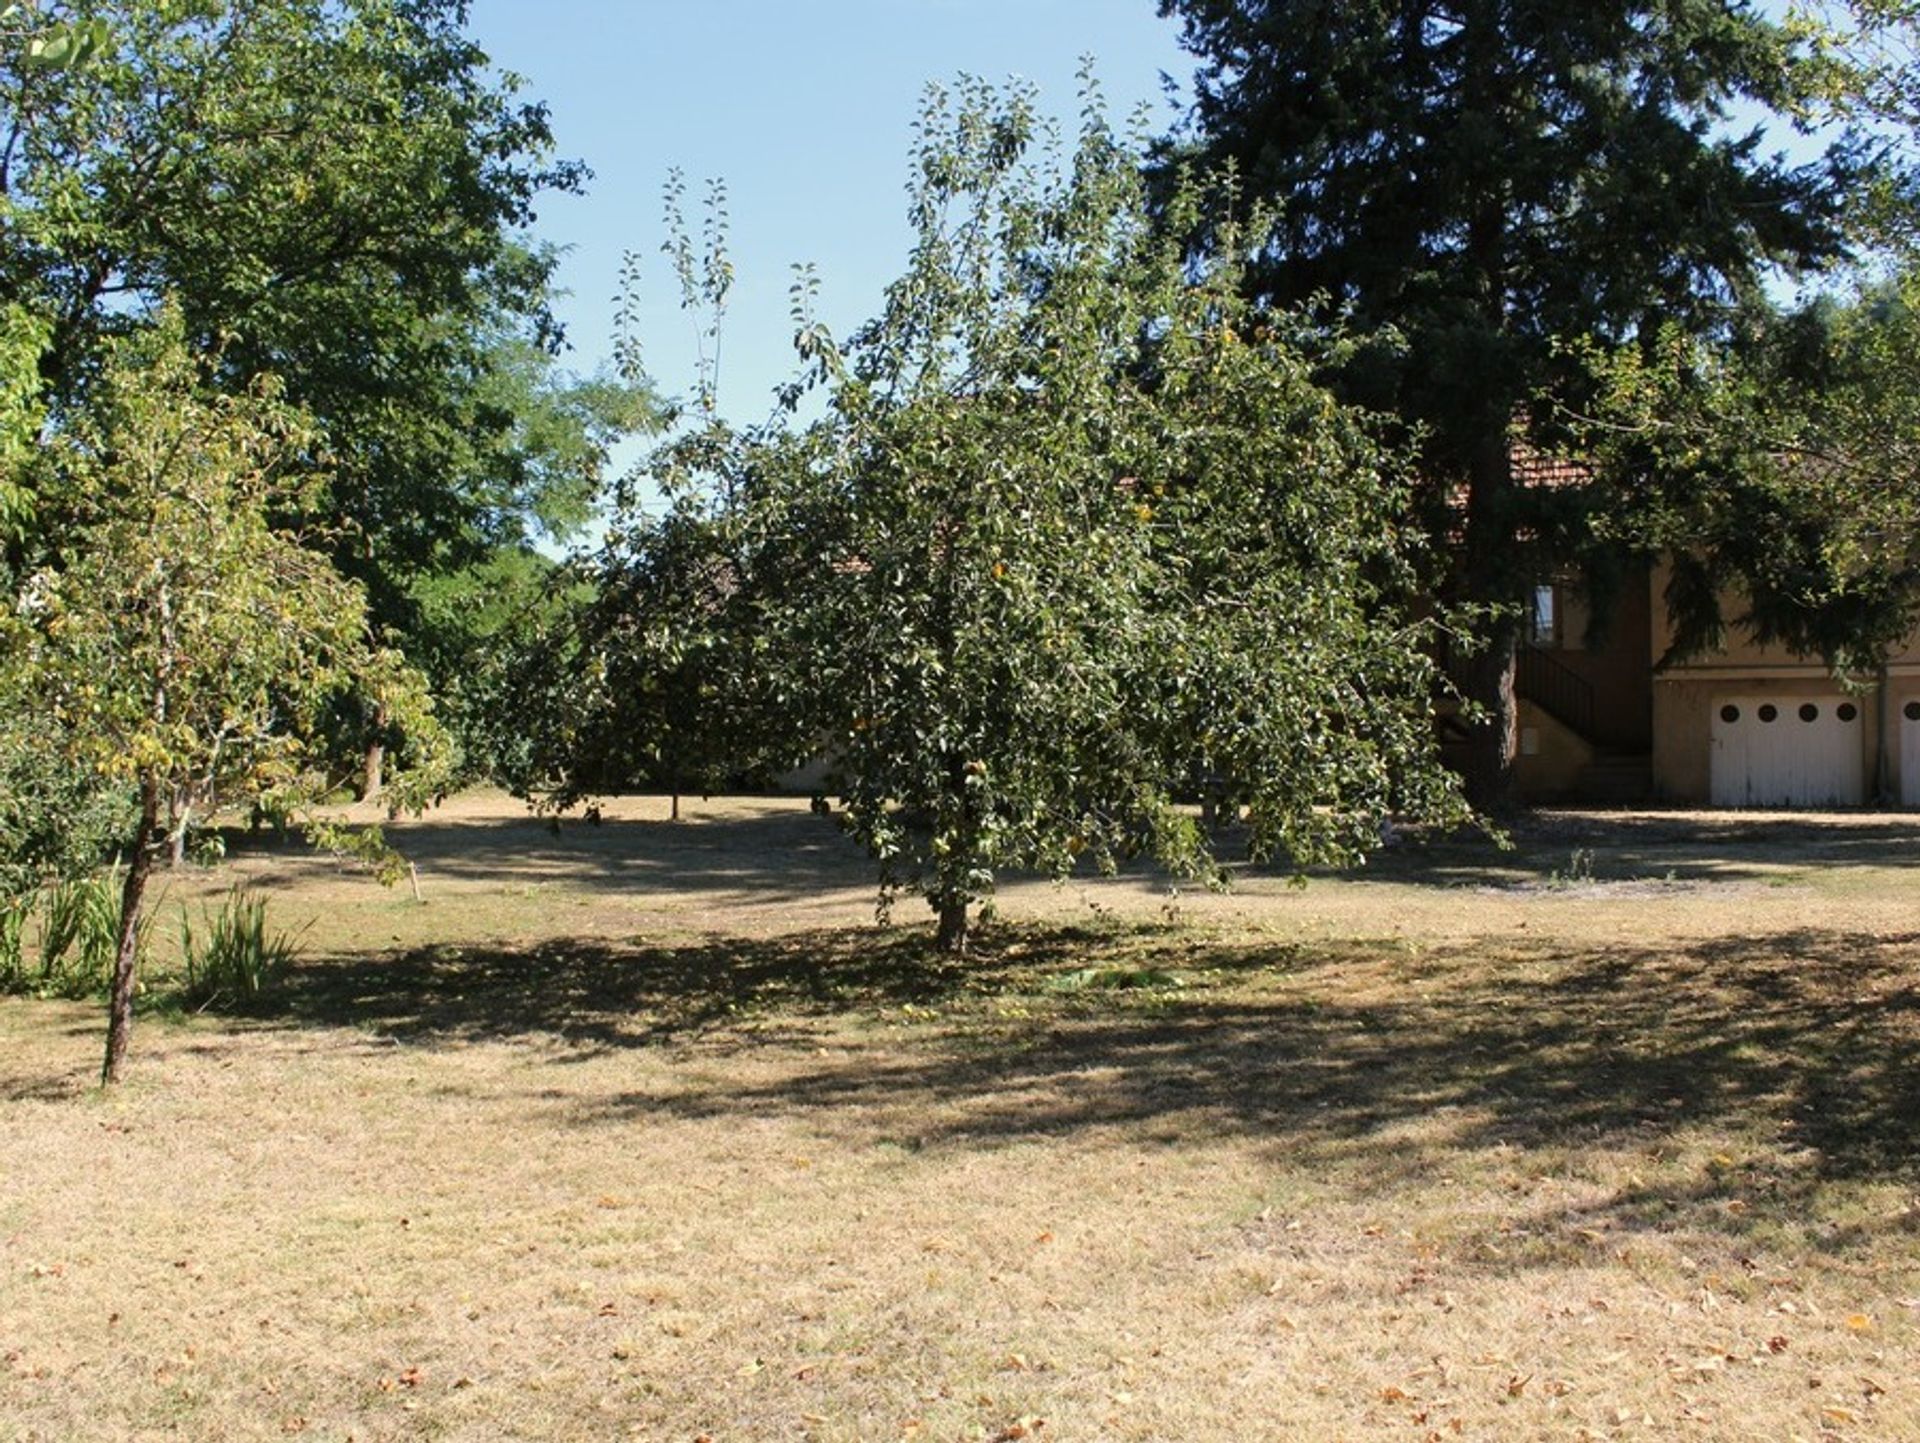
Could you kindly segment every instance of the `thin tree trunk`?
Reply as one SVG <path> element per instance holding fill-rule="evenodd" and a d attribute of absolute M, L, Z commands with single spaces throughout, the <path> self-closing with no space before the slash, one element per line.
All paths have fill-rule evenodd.
<path fill-rule="evenodd" d="M 1890 735 L 1890 672 L 1887 660 L 1883 657 L 1876 669 L 1875 686 L 1875 740 L 1874 773 L 1872 792 L 1876 805 L 1884 808 L 1897 805 L 1898 801 L 1894 784 Z"/>
<path fill-rule="evenodd" d="M 970 932 L 967 900 L 942 900 L 935 904 L 938 917 L 936 948 L 949 956 L 964 956 L 967 951 Z"/>
<path fill-rule="evenodd" d="M 169 869 L 178 870 L 184 866 L 186 859 L 186 845 L 191 812 L 191 801 L 181 801 L 177 793 L 169 822 Z"/>
<path fill-rule="evenodd" d="M 1469 599 L 1494 606 L 1485 648 L 1474 657 L 1467 678 L 1467 697 L 1480 708 L 1481 717 L 1470 725 L 1465 789 L 1468 801 L 1481 812 L 1496 813 L 1511 809 L 1516 803 L 1514 784 L 1519 745 L 1516 676 L 1529 578 L 1522 572 L 1525 562 L 1516 545 L 1512 472 L 1506 419 L 1496 414 L 1486 418 L 1486 433 L 1473 460 L 1469 486 L 1466 545 Z"/>
<path fill-rule="evenodd" d="M 1478 810 L 1490 814 L 1509 810 L 1516 804 L 1515 771 L 1518 752 L 1518 700 L 1515 687 L 1520 622 L 1504 619 L 1495 622 L 1486 649 L 1474 656 L 1468 679 L 1468 698 L 1478 705 L 1482 715 L 1470 725 L 1465 790 L 1468 801 Z"/>
<path fill-rule="evenodd" d="M 130 1038 L 137 969 L 143 895 L 152 865 L 159 806 L 158 787 L 150 779 L 141 784 L 141 826 L 123 886 L 118 943 L 110 996 L 107 1039 L 102 1074 L 102 1085 L 116 1085 L 121 1079 Z"/>
<path fill-rule="evenodd" d="M 362 802 L 376 800 L 382 792 L 384 783 L 385 731 L 389 721 L 388 709 L 383 703 L 374 707 L 370 721 L 371 728 L 365 752 L 359 798 Z"/>
<path fill-rule="evenodd" d="M 359 799 L 363 801 L 376 800 L 383 790 L 385 745 L 382 740 L 375 738 L 369 742 L 365 752 Z"/>

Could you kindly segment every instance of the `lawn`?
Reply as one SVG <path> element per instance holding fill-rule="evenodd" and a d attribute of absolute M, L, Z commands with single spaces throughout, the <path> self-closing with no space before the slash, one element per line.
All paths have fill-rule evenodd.
<path fill-rule="evenodd" d="M 129 1085 L 95 1090 L 103 1021 L 95 1004 L 0 1000 L 0 1439 L 901 1440 L 1913 1439 L 1920 1429 L 1920 817 L 1541 816 L 1506 854 L 1475 844 L 1395 848 L 1362 878 L 1246 877 L 1222 896 L 1148 877 L 1010 887 L 973 960 L 934 958 L 917 902 L 877 930 L 866 866 L 804 802 L 697 802 L 679 825 L 642 800 L 552 833 L 501 798 L 479 796 L 396 829 L 419 870 L 420 898 L 290 847 L 235 847 L 227 864 L 170 880 L 154 947 L 163 965 L 169 916 L 250 878 L 305 952 L 275 1003 L 244 1019 L 153 1008 L 136 1029 Z"/>

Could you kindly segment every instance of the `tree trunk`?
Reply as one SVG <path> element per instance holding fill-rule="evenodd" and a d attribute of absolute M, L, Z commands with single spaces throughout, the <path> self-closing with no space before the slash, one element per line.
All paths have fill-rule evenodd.
<path fill-rule="evenodd" d="M 1490 171 L 1466 180 L 1472 193 L 1466 239 L 1466 279 L 1479 314 L 1480 344 L 1475 361 L 1483 370 L 1479 413 L 1471 419 L 1465 547 L 1466 601 L 1491 607 L 1486 649 L 1477 655 L 1469 672 L 1467 694 L 1483 715 L 1470 727 L 1465 793 L 1472 806 L 1485 813 L 1500 813 L 1515 806 L 1515 768 L 1519 750 L 1516 669 L 1533 575 L 1513 476 L 1511 427 L 1528 387 L 1515 369 L 1510 318 L 1509 199 L 1504 182 Z M 1509 103 L 1509 79 L 1502 75 L 1502 6 L 1480 3 L 1464 8 L 1464 110 L 1500 129 Z"/>
<path fill-rule="evenodd" d="M 1494 622 L 1486 649 L 1474 656 L 1467 680 L 1467 697 L 1481 709 L 1481 717 L 1470 725 L 1465 790 L 1469 803 L 1483 813 L 1494 814 L 1510 810 L 1515 804 L 1515 769 L 1518 752 L 1518 700 L 1515 688 L 1520 621 L 1504 618 Z"/>
<path fill-rule="evenodd" d="M 386 742 L 385 731 L 390 717 L 385 704 L 375 705 L 370 719 L 371 729 L 364 757 L 363 772 L 359 792 L 359 800 L 364 802 L 377 799 L 383 790 Z"/>
<path fill-rule="evenodd" d="M 1531 580 L 1517 539 L 1510 446 L 1506 417 L 1494 412 L 1483 420 L 1484 433 L 1471 462 L 1466 528 L 1467 596 L 1471 601 L 1496 608 L 1487 623 L 1486 647 L 1474 656 L 1466 681 L 1467 698 L 1481 709 L 1481 718 L 1470 725 L 1465 789 L 1468 801 L 1481 812 L 1500 813 L 1515 806 L 1514 780 L 1518 749 L 1517 657 L 1526 621 L 1525 610 Z"/>
<path fill-rule="evenodd" d="M 384 741 L 376 737 L 368 743 L 364 757 L 363 772 L 359 792 L 359 801 L 370 801 L 378 798 L 383 789 L 383 782 L 385 746 Z"/>
<path fill-rule="evenodd" d="M 101 1081 L 103 1085 L 115 1085 L 121 1080 L 132 1024 L 133 1001 L 137 979 L 139 936 L 143 896 L 152 864 L 159 807 L 157 787 L 150 781 L 143 783 L 141 793 L 142 812 L 138 839 L 132 851 L 122 893 L 119 935 L 110 995 L 106 1049 Z"/>
<path fill-rule="evenodd" d="M 169 820 L 169 869 L 178 870 L 184 866 L 186 859 L 187 838 L 191 812 L 191 801 L 184 799 L 180 793 L 176 792 Z"/>
<path fill-rule="evenodd" d="M 938 919 L 936 946 L 939 951 L 950 956 L 964 956 L 967 951 L 969 936 L 969 903 L 964 899 L 939 901 L 935 903 Z"/>

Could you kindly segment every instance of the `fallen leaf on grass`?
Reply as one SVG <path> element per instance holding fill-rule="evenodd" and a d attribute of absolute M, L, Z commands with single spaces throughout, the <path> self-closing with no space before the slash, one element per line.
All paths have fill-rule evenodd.
<path fill-rule="evenodd" d="M 1875 1325 L 1873 1319 L 1868 1315 L 1856 1313 L 1848 1316 L 1846 1320 L 1846 1325 L 1849 1330 L 1858 1333 L 1865 1333 L 1873 1331 Z"/>
<path fill-rule="evenodd" d="M 1858 1423 L 1858 1416 L 1849 1409 L 1835 1406 L 1830 1406 L 1821 1409 L 1821 1416 L 1828 1421 L 1839 1423 L 1849 1424 Z"/>

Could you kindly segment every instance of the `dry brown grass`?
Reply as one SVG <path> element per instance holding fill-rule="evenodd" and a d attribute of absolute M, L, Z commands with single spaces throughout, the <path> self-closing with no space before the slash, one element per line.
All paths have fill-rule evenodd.
<path fill-rule="evenodd" d="M 1158 879 L 1008 888 L 1001 925 L 964 969 L 929 958 L 920 926 L 874 931 L 864 866 L 802 804 L 717 802 L 677 829 L 643 819 L 645 803 L 551 836 L 498 798 L 471 798 L 401 831 L 420 864 L 425 904 L 293 851 L 257 850 L 175 884 L 173 902 L 215 894 L 241 874 L 272 890 L 282 926 L 312 921 L 306 961 L 274 1008 L 249 1019 L 148 1016 L 136 1034 L 135 1081 L 110 1096 L 93 1090 L 101 1019 L 86 1005 L 0 1002 L 0 1439 L 1012 1440 L 1920 1439 L 1920 907 L 1912 897 L 1920 820 L 1641 816 L 1542 818 L 1506 856 L 1468 845 L 1395 852 L 1369 880 L 1247 878 L 1232 895 L 1169 894 Z"/>

